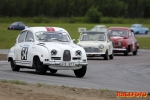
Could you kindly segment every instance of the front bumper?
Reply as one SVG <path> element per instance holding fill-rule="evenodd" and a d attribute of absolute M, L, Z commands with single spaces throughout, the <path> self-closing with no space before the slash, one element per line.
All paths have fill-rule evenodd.
<path fill-rule="evenodd" d="M 83 66 L 87 66 L 88 64 L 87 62 L 57 62 L 57 61 L 53 61 L 53 62 L 46 62 L 46 63 L 43 63 L 44 65 L 48 65 L 50 69 L 51 68 L 51 69 L 56 69 L 56 70 L 76 70 L 76 69 L 81 69 Z M 65 64 L 68 64 L 68 65 L 65 65 Z M 71 66 L 69 66 L 70 64 Z M 64 64 L 64 65 L 61 64 Z M 69 63 L 69 64 L 68 64 Z M 65 65 L 65 66 L 64 65 Z M 73 66 L 72 66 L 73 65 Z"/>
<path fill-rule="evenodd" d="M 126 51 L 128 49 L 122 48 L 113 48 L 114 51 Z"/>

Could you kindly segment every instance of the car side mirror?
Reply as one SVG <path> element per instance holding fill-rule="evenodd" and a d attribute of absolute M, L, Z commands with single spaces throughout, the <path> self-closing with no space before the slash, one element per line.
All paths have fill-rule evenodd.
<path fill-rule="evenodd" d="M 33 39 L 31 38 L 29 38 L 29 42 L 33 42 Z"/>

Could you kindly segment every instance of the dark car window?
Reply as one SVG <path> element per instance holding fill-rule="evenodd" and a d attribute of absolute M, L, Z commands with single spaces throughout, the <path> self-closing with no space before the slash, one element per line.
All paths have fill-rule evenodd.
<path fill-rule="evenodd" d="M 10 25 L 18 25 L 20 23 L 17 22 L 15 22 Z"/>
<path fill-rule="evenodd" d="M 28 31 L 27 34 L 25 41 L 28 42 L 34 42 L 34 37 L 32 32 L 30 31 Z"/>
<path fill-rule="evenodd" d="M 18 40 L 18 43 L 24 42 L 25 38 L 27 32 L 26 31 L 22 31 L 24 32 L 20 33 Z"/>
<path fill-rule="evenodd" d="M 19 26 L 25 26 L 21 23 L 19 23 Z"/>

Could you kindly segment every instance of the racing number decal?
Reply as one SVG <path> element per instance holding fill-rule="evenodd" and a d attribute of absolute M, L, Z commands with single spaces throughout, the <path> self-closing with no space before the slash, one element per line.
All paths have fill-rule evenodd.
<path fill-rule="evenodd" d="M 21 51 L 21 60 L 27 60 L 28 47 L 23 47 Z"/>

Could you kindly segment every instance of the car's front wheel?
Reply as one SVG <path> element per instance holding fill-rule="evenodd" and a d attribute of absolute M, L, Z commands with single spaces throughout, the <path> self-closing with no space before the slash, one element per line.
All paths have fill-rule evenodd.
<path fill-rule="evenodd" d="M 134 54 L 132 55 L 137 55 L 138 50 L 136 48 L 136 51 L 131 52 Z"/>
<path fill-rule="evenodd" d="M 148 34 L 148 31 L 146 31 L 145 34 Z"/>
<path fill-rule="evenodd" d="M 113 59 L 114 58 L 114 54 L 112 50 L 112 54 L 110 55 L 109 56 L 110 59 Z"/>
<path fill-rule="evenodd" d="M 53 69 L 49 69 L 52 74 L 53 72 L 53 74 L 57 72 L 57 70 Z"/>
<path fill-rule="evenodd" d="M 125 52 L 124 50 L 124 55 L 127 56 L 128 56 L 129 50 L 128 52 L 128 48 Z"/>
<path fill-rule="evenodd" d="M 82 68 L 77 70 L 74 70 L 74 72 L 76 76 L 81 78 L 82 77 L 85 75 L 87 68 L 87 66 L 82 66 Z"/>
<path fill-rule="evenodd" d="M 108 60 L 108 52 L 107 49 L 104 55 L 104 60 Z"/>
<path fill-rule="evenodd" d="M 16 65 L 13 60 L 13 58 L 10 62 L 11 68 L 13 71 L 19 71 L 20 70 L 20 66 Z"/>
<path fill-rule="evenodd" d="M 39 57 L 36 57 L 34 60 L 34 66 L 37 73 L 42 75 L 46 74 L 48 66 L 46 65 L 42 65 L 44 64 L 40 61 Z"/>

